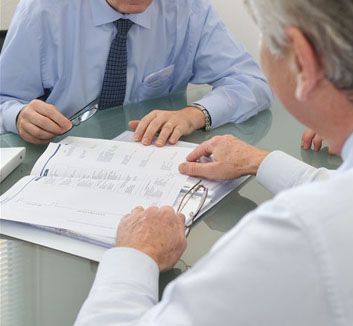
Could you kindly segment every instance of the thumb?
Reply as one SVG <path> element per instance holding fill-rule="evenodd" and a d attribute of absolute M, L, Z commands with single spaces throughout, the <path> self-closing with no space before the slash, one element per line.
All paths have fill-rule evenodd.
<path fill-rule="evenodd" d="M 130 121 L 129 121 L 128 125 L 130 126 L 128 127 L 134 130 L 136 129 L 140 122 L 140 120 L 132 120 Z"/>
<path fill-rule="evenodd" d="M 177 213 L 177 215 L 181 220 L 184 225 L 185 223 L 185 219 L 186 219 L 184 214 L 180 213 Z"/>

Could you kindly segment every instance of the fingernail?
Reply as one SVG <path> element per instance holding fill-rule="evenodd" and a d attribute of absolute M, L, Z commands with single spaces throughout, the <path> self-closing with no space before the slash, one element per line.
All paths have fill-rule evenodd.
<path fill-rule="evenodd" d="M 183 163 L 179 165 L 179 172 L 183 174 L 185 173 L 185 168 L 186 164 L 184 163 Z"/>

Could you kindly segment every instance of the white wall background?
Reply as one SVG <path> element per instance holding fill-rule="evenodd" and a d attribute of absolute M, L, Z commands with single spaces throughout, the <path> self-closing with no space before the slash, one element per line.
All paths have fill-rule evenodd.
<path fill-rule="evenodd" d="M 257 28 L 246 11 L 246 10 L 243 4 L 243 0 L 212 0 L 222 18 L 235 37 L 243 43 L 251 54 L 257 59 L 258 57 L 258 32 Z M 7 30 L 17 4 L 20 0 L 0 0 L 0 30 Z"/>
<path fill-rule="evenodd" d="M 0 30 L 7 30 L 12 17 L 15 10 L 16 6 L 19 1 L 17 0 L 0 0 Z"/>
<path fill-rule="evenodd" d="M 257 59 L 259 58 L 258 51 L 259 35 L 259 31 L 257 27 L 248 13 L 243 3 L 243 0 L 212 0 L 213 3 L 223 20 L 235 37 L 235 38 L 243 43 L 251 54 Z"/>

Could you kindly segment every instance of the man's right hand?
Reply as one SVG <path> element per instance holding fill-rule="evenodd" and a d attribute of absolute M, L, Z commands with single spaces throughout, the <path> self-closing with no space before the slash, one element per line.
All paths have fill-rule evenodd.
<path fill-rule="evenodd" d="M 187 156 L 188 163 L 182 163 L 179 167 L 180 173 L 191 176 L 204 178 L 212 180 L 231 180 L 246 175 L 256 175 L 258 169 L 261 163 L 269 153 L 269 152 L 254 147 L 230 135 L 224 136 L 217 136 L 201 144 Z M 209 157 L 212 159 L 206 163 L 202 163 L 202 157 Z"/>
<path fill-rule="evenodd" d="M 185 219 L 184 215 L 175 213 L 174 208 L 165 206 L 161 208 L 153 207 L 147 208 L 146 210 L 141 207 L 137 207 L 129 214 L 122 218 L 117 231 L 116 247 L 123 247 L 132 248 L 142 252 L 151 257 L 158 265 L 160 271 L 166 271 L 174 266 L 186 248 L 185 225 Z"/>
<path fill-rule="evenodd" d="M 72 128 L 72 123 L 61 113 L 60 113 L 56 107 L 52 105 L 39 100 L 33 100 L 21 110 L 18 115 L 16 125 L 19 135 L 25 140 L 34 144 L 43 144 L 47 143 L 56 136 L 64 133 Z"/>

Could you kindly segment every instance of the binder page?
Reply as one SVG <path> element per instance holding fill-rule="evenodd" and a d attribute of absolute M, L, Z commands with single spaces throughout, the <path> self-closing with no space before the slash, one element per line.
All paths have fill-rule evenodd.
<path fill-rule="evenodd" d="M 201 216 L 215 205 L 225 197 L 225 196 L 238 187 L 250 177 L 246 176 L 235 180 L 225 181 L 212 181 L 203 179 L 201 184 L 208 188 L 208 195 L 202 209 L 198 215 L 196 219 L 200 218 Z M 194 218 L 193 214 L 196 210 L 199 204 L 200 200 L 197 195 L 190 200 L 188 204 L 183 210 L 183 212 L 186 218 L 185 224 L 189 225 Z M 174 204 L 174 208 L 177 209 L 182 198 L 188 190 L 200 180 L 199 178 L 188 177 L 186 182 L 181 193 L 177 199 L 176 203 Z M 115 138 L 113 139 L 117 141 L 133 142 L 133 132 L 129 131 L 125 131 Z M 190 151 L 197 146 L 197 144 L 181 141 L 179 141 L 175 146 L 186 148 L 190 148 Z M 212 161 L 212 157 L 204 157 L 199 161 L 203 162 L 207 162 Z M 68 137 L 67 139 L 69 142 L 76 141 L 73 137 Z"/>
<path fill-rule="evenodd" d="M 123 216 L 128 213 L 136 206 L 148 207 L 153 206 L 173 205 L 187 177 L 167 172 L 155 174 L 140 170 L 126 169 L 124 173 L 120 174 L 118 179 L 111 180 L 80 178 L 54 177 L 50 176 L 44 177 L 29 176 L 22 179 L 8 191 L 0 197 L 1 211 L 1 219 L 69 230 L 81 234 L 89 234 L 102 237 L 114 237 L 118 223 Z"/>
<path fill-rule="evenodd" d="M 90 139 L 82 140 L 82 139 L 70 144 L 57 144 L 51 143 L 43 155 L 39 158 L 31 172 L 32 175 L 41 176 L 57 176 L 75 178 L 84 178 L 114 180 L 119 180 L 122 174 L 131 170 L 138 172 L 170 173 L 179 175 L 178 168 L 179 164 L 185 161 L 185 158 L 192 149 L 174 146 L 160 148 L 155 146 L 144 146 L 139 143 L 132 143 L 104 140 Z"/>

